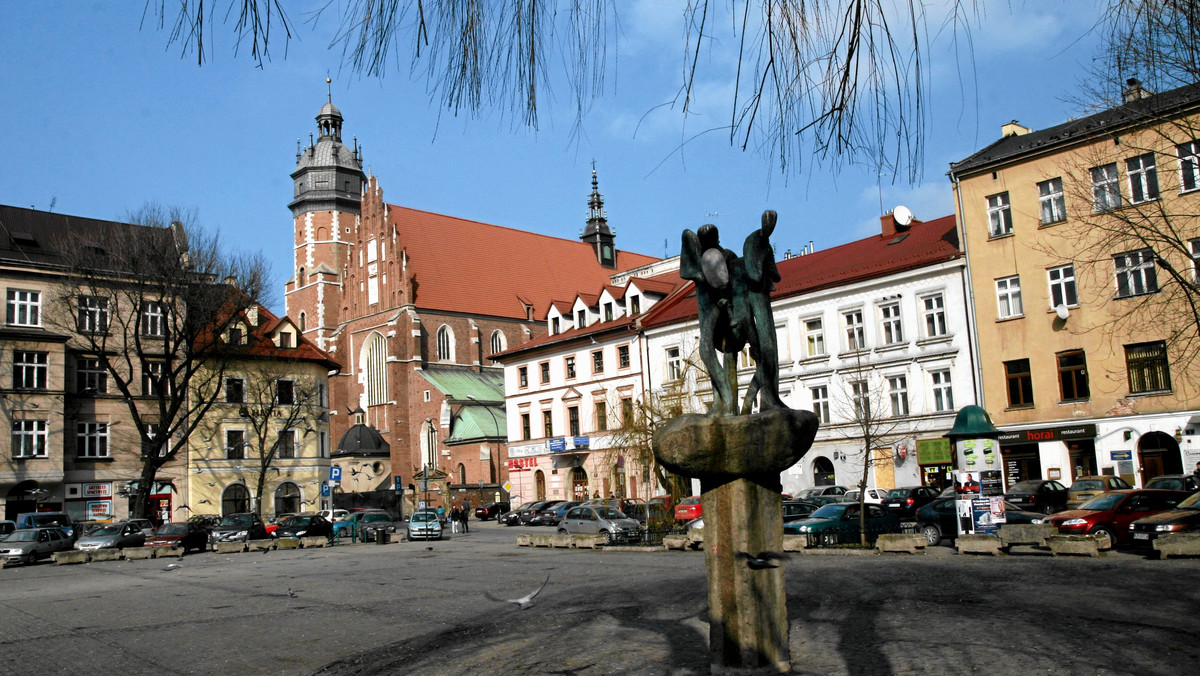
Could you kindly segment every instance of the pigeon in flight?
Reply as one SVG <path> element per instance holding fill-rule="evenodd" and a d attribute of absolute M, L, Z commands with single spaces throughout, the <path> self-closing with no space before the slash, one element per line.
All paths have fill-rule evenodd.
<path fill-rule="evenodd" d="M 504 602 L 517 604 L 522 610 L 530 608 L 534 599 L 545 587 L 548 583 L 549 577 L 548 575 L 542 585 L 537 589 L 523 597 L 515 599 L 502 599 L 495 596 L 488 592 L 484 594 L 491 600 L 498 602 Z"/>
<path fill-rule="evenodd" d="M 163 571 L 170 571 L 178 569 L 182 567 L 179 563 L 171 563 L 164 567 Z"/>
<path fill-rule="evenodd" d="M 790 559 L 788 555 L 770 551 L 765 551 L 755 555 L 745 552 L 738 552 L 735 556 L 746 560 L 748 567 L 754 570 L 758 570 L 772 568 L 778 568 L 778 564 L 772 562 Z"/>

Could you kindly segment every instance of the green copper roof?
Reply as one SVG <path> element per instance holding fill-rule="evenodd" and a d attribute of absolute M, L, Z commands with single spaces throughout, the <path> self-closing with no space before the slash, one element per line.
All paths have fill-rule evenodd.
<path fill-rule="evenodd" d="M 507 439 L 504 406 L 465 405 L 461 407 L 454 418 L 451 435 L 446 439 L 446 443 L 450 445 L 475 441 Z"/>
<path fill-rule="evenodd" d="M 969 405 L 961 408 L 956 417 L 954 427 L 945 435 L 951 439 L 960 438 L 997 438 L 999 433 L 992 423 L 988 414 L 983 408 L 973 405 Z"/>
<path fill-rule="evenodd" d="M 481 402 L 493 402 L 502 403 L 504 399 L 503 378 L 502 372 L 491 370 L 481 372 L 467 369 L 441 369 L 431 368 L 420 372 L 423 377 L 449 399 L 461 401 L 466 401 L 473 398 Z"/>

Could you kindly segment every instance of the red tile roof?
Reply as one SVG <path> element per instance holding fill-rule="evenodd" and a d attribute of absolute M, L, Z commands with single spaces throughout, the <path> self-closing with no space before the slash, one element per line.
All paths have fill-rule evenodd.
<path fill-rule="evenodd" d="M 238 354 L 270 359 L 310 361 L 320 363 L 328 369 L 340 369 L 341 365 L 328 353 L 321 349 L 297 330 L 294 335 L 297 340 L 296 346 L 292 348 L 280 348 L 272 340 L 274 333 L 285 321 L 295 327 L 294 323 L 286 317 L 277 317 L 263 306 L 257 305 L 258 323 L 255 327 L 249 322 L 245 309 L 238 313 L 240 319 L 248 328 L 248 335 L 244 337 L 246 343 L 237 350 Z"/>
<path fill-rule="evenodd" d="M 772 299 L 779 299 L 884 276 L 903 271 L 956 259 L 963 255 L 959 249 L 955 218 L 951 215 L 925 222 L 915 221 L 907 231 L 895 236 L 876 235 L 825 250 L 777 262 L 781 278 L 772 294 Z M 693 285 L 690 281 L 680 292 L 657 304 L 646 313 L 641 322 L 643 327 L 661 326 L 693 319 L 698 315 Z"/>
<path fill-rule="evenodd" d="M 657 261 L 654 257 L 618 250 L 616 271 L 599 265 L 594 249 L 586 242 L 565 239 L 389 204 L 389 219 L 399 234 L 400 245 L 407 253 L 416 288 L 415 304 L 420 309 L 456 311 L 471 314 L 524 318 L 526 314 L 522 301 L 531 304 L 542 320 L 554 299 L 566 289 L 597 288 L 608 283 L 610 275 Z"/>

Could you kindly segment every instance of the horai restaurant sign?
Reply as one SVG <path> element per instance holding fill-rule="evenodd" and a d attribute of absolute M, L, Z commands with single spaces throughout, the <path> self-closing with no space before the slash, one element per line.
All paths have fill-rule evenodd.
<path fill-rule="evenodd" d="M 1067 427 L 1021 430 L 1001 432 L 998 438 L 999 442 L 1004 445 L 1009 445 L 1055 441 L 1063 441 L 1087 439 L 1094 439 L 1096 435 L 1096 426 L 1092 424 Z"/>

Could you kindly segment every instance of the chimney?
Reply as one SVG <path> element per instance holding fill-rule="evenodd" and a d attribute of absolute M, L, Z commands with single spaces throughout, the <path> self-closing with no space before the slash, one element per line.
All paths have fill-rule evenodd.
<path fill-rule="evenodd" d="M 1122 93 L 1123 101 L 1126 103 L 1142 99 L 1147 98 L 1153 94 L 1150 90 L 1146 89 L 1138 79 L 1134 78 L 1129 78 L 1126 82 L 1127 86 Z"/>
<path fill-rule="evenodd" d="M 1019 124 L 1015 119 L 1010 122 L 1003 124 L 1001 129 L 1002 137 L 1026 135 L 1032 131 L 1032 130 Z"/>
<path fill-rule="evenodd" d="M 914 218 L 911 210 L 902 205 L 885 214 L 881 218 L 881 231 L 883 239 L 889 239 L 903 233 L 907 232 L 912 225 L 921 222 Z"/>

